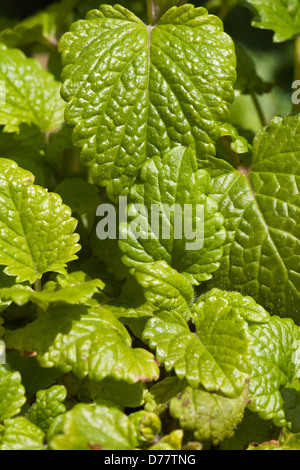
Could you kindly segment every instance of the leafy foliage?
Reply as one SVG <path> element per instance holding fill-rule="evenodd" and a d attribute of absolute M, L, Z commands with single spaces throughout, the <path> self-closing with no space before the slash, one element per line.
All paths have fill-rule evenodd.
<path fill-rule="evenodd" d="M 17 277 L 18 282 L 28 281 L 32 283 L 37 279 L 41 278 L 44 273 L 50 271 L 63 272 L 66 263 L 76 258 L 75 253 L 79 250 L 78 237 L 74 232 L 77 223 L 70 215 L 70 209 L 62 204 L 61 199 L 56 195 L 44 189 L 33 184 L 34 176 L 20 168 L 10 160 L 0 159 L 1 181 L 1 216 L 0 225 L 1 229 L 0 242 L 0 263 L 6 266 L 4 273 Z"/>
<path fill-rule="evenodd" d="M 226 235 L 223 225 L 223 217 L 218 211 L 218 206 L 210 196 L 210 178 L 208 172 L 197 169 L 197 164 L 194 152 L 180 147 L 165 154 L 162 159 L 156 157 L 146 163 L 141 172 L 141 177 L 143 184 L 133 186 L 130 195 L 131 203 L 128 208 L 128 226 L 121 227 L 122 239 L 118 243 L 125 256 L 122 261 L 132 269 L 143 263 L 151 263 L 155 261 L 164 260 L 172 267 L 176 266 L 177 271 L 188 276 L 194 285 L 211 277 L 211 273 L 217 270 L 219 266 L 218 262 L 222 255 L 222 248 Z M 190 222 L 194 232 L 200 234 L 200 239 L 187 237 L 178 212 L 178 208 L 183 209 L 186 204 L 203 206 L 203 217 L 194 210 Z M 162 213 L 161 222 L 158 226 L 154 223 L 152 205 L 156 205 L 156 214 Z M 189 243 L 194 243 L 190 251 L 187 247 Z M 140 234 L 138 238 L 134 234 L 139 230 Z M 169 207 L 170 214 L 166 211 Z M 199 224 L 203 221 L 203 227 Z M 160 225 L 162 229 L 162 235 L 160 231 Z"/>
<path fill-rule="evenodd" d="M 300 4 L 299 0 L 285 1 L 287 0 L 278 0 L 274 2 L 271 0 L 247 0 L 249 4 L 253 6 L 257 13 L 257 14 L 252 23 L 255 27 L 270 29 L 275 32 L 274 37 L 274 42 L 281 42 L 292 38 L 296 35 L 299 35 L 300 27 Z"/>
<path fill-rule="evenodd" d="M 59 83 L 55 81 L 50 73 L 42 69 L 41 65 L 37 60 L 26 58 L 24 54 L 18 49 L 9 49 L 4 45 L 0 43 L 0 79 L 4 87 L 5 95 L 5 101 L 2 103 L 0 113 L 0 124 L 5 126 L 6 131 L 16 131 L 21 123 L 34 123 L 44 131 L 49 131 L 60 127 L 63 121 L 64 104 L 60 96 L 60 87 Z"/>
<path fill-rule="evenodd" d="M 268 32 L 252 28 L 248 7 L 256 14 L 252 25 L 273 31 L 275 43 L 295 38 L 295 83 L 300 82 L 299 0 L 211 0 L 192 4 L 184 0 L 132 0 L 113 6 L 113 0 L 58 0 L 19 21 L 9 10 L 9 2 L 0 7 L 0 450 L 30 450 L 197 451 L 202 449 L 245 450 L 300 450 L 300 117 L 298 105 L 291 106 L 291 42 L 278 48 Z M 274 55 L 280 64 L 280 73 L 275 72 Z M 278 100 L 278 83 L 283 97 Z"/>
<path fill-rule="evenodd" d="M 186 5 L 178 9 L 170 9 L 154 28 L 148 28 L 133 14 L 122 7 L 100 6 L 100 10 L 88 13 L 85 20 L 79 20 L 61 40 L 59 48 L 64 65 L 63 80 L 63 97 L 68 102 L 66 116 L 67 122 L 76 126 L 74 134 L 75 143 L 82 148 L 81 161 L 92 167 L 94 182 L 107 186 L 108 195 L 115 201 L 121 193 L 127 193 L 143 163 L 146 159 L 177 145 L 193 146 L 202 155 L 211 155 L 215 154 L 214 143 L 218 136 L 218 121 L 224 121 L 228 115 L 228 107 L 233 99 L 232 85 L 235 78 L 233 46 L 231 39 L 223 33 L 221 23 L 216 17 L 208 16 L 205 10 Z M 194 78 L 196 64 L 200 66 L 198 76 Z M 164 65 L 166 61 L 171 65 L 165 70 Z M 98 57 L 97 50 L 106 51 Z M 121 47 L 122 55 L 117 54 Z"/>
<path fill-rule="evenodd" d="M 299 320 L 299 289 L 300 285 L 299 258 L 299 138 L 299 114 L 283 118 L 275 117 L 268 127 L 259 131 L 254 140 L 252 163 L 250 167 L 241 166 L 236 170 L 230 166 L 214 161 L 214 190 L 221 212 L 225 217 L 225 224 L 228 234 L 220 269 L 214 278 L 213 285 L 241 291 L 252 296 L 271 313 L 287 316 Z"/>

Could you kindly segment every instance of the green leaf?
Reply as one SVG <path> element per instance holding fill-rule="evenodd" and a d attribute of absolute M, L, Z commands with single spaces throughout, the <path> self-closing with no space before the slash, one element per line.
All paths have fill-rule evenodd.
<path fill-rule="evenodd" d="M 280 434 L 278 441 L 274 439 L 268 442 L 264 442 L 260 445 L 256 444 L 257 440 L 249 446 L 247 450 L 284 450 L 288 451 L 295 450 L 300 450 L 300 434 L 291 434 L 288 430 L 284 429 Z"/>
<path fill-rule="evenodd" d="M 241 44 L 235 41 L 235 47 L 237 59 L 237 79 L 234 86 L 236 90 L 238 90 L 243 94 L 249 94 L 253 93 L 262 94 L 267 92 L 271 90 L 271 84 L 263 80 L 257 73 L 255 63 L 251 57 Z"/>
<path fill-rule="evenodd" d="M 7 369 L 2 365 L 0 365 L 0 422 L 4 421 L 5 419 L 10 418 L 18 414 L 21 408 L 26 401 L 24 388 L 21 384 L 21 375 L 17 372 L 11 371 Z"/>
<path fill-rule="evenodd" d="M 274 31 L 274 42 L 282 42 L 291 39 L 300 34 L 300 0 L 276 0 L 276 3 L 272 0 L 247 0 L 257 14 L 252 22 L 253 26 L 264 29 L 269 29 Z"/>
<path fill-rule="evenodd" d="M 58 30 L 64 25 L 68 25 L 71 24 L 67 21 L 68 17 L 71 23 L 73 17 L 70 18 L 73 9 L 80 0 L 63 0 L 53 4 L 43 11 L 40 11 L 20 22 L 12 28 L 3 29 L 0 33 L 0 42 L 4 43 L 9 47 L 19 47 L 29 43 L 40 42 L 44 44 L 48 41 L 55 46 L 55 36 Z"/>
<path fill-rule="evenodd" d="M 60 84 L 54 80 L 53 76 L 48 72 L 42 69 L 41 65 L 36 59 L 27 58 L 19 49 L 9 49 L 4 45 L 0 43 L 0 80 L 4 83 L 5 89 L 5 102 L 1 104 L 0 113 L 0 124 L 5 126 L 5 130 L 10 132 L 18 130 L 20 123 L 36 124 L 42 131 L 49 131 L 60 127 L 64 118 L 64 103 L 60 96 Z"/>
<path fill-rule="evenodd" d="M 183 437 L 183 431 L 178 429 L 174 431 L 173 431 L 168 435 L 164 436 L 157 444 L 155 444 L 148 449 L 146 450 L 166 450 L 164 451 L 171 450 L 181 450 L 181 446 Z"/>
<path fill-rule="evenodd" d="M 80 0 L 77 9 L 78 13 L 80 17 L 84 17 L 90 10 L 99 8 L 99 4 L 115 5 L 115 0 Z M 138 16 L 144 17 L 147 12 L 147 6 L 145 2 L 138 0 L 121 0 L 117 3 L 127 8 Z"/>
<path fill-rule="evenodd" d="M 22 384 L 26 391 L 26 396 L 31 397 L 36 394 L 39 390 L 47 388 L 55 384 L 56 380 L 63 374 L 60 370 L 56 368 L 48 369 L 41 368 L 41 366 L 39 365 L 35 356 L 27 357 L 22 357 L 18 351 L 6 353 L 6 361 L 9 368 L 19 372 L 22 378 Z"/>
<path fill-rule="evenodd" d="M 262 419 L 271 420 L 278 426 L 284 426 L 287 421 L 287 409 L 284 398 L 284 389 L 289 386 L 295 379 L 300 378 L 300 363 L 299 358 L 300 330 L 291 319 L 283 319 L 273 316 L 267 324 L 263 325 L 255 325 L 251 326 L 250 330 L 252 338 L 252 350 L 253 354 L 252 365 L 252 374 L 250 382 L 249 395 L 250 402 L 249 409 L 257 413 Z"/>
<path fill-rule="evenodd" d="M 154 440 L 161 430 L 162 424 L 159 418 L 156 413 L 150 412 L 146 412 L 145 410 L 141 410 L 132 414 L 128 417 L 135 426 L 136 432 L 139 444 L 144 446 L 148 441 L 149 445 Z"/>
<path fill-rule="evenodd" d="M 48 138 L 46 147 L 45 152 L 45 158 L 50 165 L 56 173 L 63 176 L 64 164 L 64 160 L 65 152 L 73 150 L 74 146 L 72 142 L 72 127 L 68 125 L 64 122 L 60 129 L 56 132 L 52 132 Z"/>
<path fill-rule="evenodd" d="M 209 286 L 241 291 L 245 295 L 250 295 L 270 313 L 300 319 L 300 206 L 299 190 L 300 176 L 300 115 L 294 115 L 284 118 L 276 117 L 267 128 L 260 130 L 254 140 L 252 167 L 241 167 L 235 171 L 229 164 L 224 164 L 219 160 L 213 159 L 211 171 L 214 177 L 213 188 L 214 196 L 225 219 L 225 225 L 228 235 L 224 248 L 224 254 L 219 271 L 214 276 L 214 281 Z"/>
<path fill-rule="evenodd" d="M 104 288 L 104 284 L 101 280 L 97 279 L 84 282 L 79 282 L 72 286 L 68 286 L 57 290 L 44 289 L 43 291 L 37 292 L 29 287 L 21 285 L 17 285 L 7 288 L 0 289 L 0 299 L 5 302 L 12 301 L 16 303 L 17 305 L 22 306 L 30 301 L 35 303 L 45 310 L 49 307 L 50 304 L 58 303 L 75 304 L 84 303 L 96 293 L 100 291 L 98 290 Z"/>
<path fill-rule="evenodd" d="M 141 172 L 141 177 L 143 184 L 134 185 L 129 195 L 132 202 L 128 207 L 128 224 L 121 224 L 120 230 L 122 237 L 119 241 L 119 245 L 124 254 L 123 260 L 126 265 L 133 269 L 142 264 L 163 260 L 180 273 L 187 275 L 194 284 L 211 278 L 211 273 L 216 271 L 219 266 L 218 262 L 222 255 L 222 246 L 226 238 L 226 234 L 223 225 L 223 216 L 218 212 L 218 206 L 210 196 L 211 186 L 210 176 L 206 171 L 198 170 L 195 154 L 193 150 L 180 147 L 164 154 L 163 158 L 155 157 L 146 163 Z M 203 210 L 194 209 L 191 218 L 186 212 L 185 205 L 189 204 Z M 193 229 L 192 238 L 187 236 L 185 231 L 188 225 Z"/>
<path fill-rule="evenodd" d="M 167 377 L 159 381 L 151 387 L 148 396 L 146 396 L 146 402 L 145 409 L 148 411 L 153 411 L 159 415 L 169 408 L 169 403 L 171 399 L 180 394 L 184 391 L 188 384 L 187 384 L 186 380 L 180 380 L 176 377 Z"/>
<path fill-rule="evenodd" d="M 13 277 L 5 275 L 5 274 L 0 268 L 0 284 L 1 288 L 14 286 L 13 285 L 15 284 L 15 280 Z M 4 311 L 11 303 L 11 301 L 4 301 L 0 300 L 0 312 Z M 0 338 L 2 334 L 1 333 L 2 331 L 1 326 L 0 327 Z M 1 325 L 2 321 L 1 316 L 0 319 L 0 325 Z"/>
<path fill-rule="evenodd" d="M 45 135 L 36 125 L 32 124 L 21 123 L 18 132 L 4 132 L 1 128 L 0 135 L 0 140 L 1 156 L 14 161 L 22 168 L 34 174 L 36 183 L 45 187 L 49 187 L 52 183 L 53 179 L 53 173 L 49 165 L 45 159 Z"/>
<path fill-rule="evenodd" d="M 34 178 L 32 174 L 18 167 L 14 162 L 4 159 L 0 159 L 0 180 L 1 184 L 0 195 L 0 208 L 1 212 L 0 223 L 1 232 L 0 239 L 0 263 L 6 266 L 4 272 L 9 275 L 17 277 L 17 282 L 28 281 L 32 283 L 37 279 L 41 278 L 44 273 L 51 271 L 63 273 L 66 263 L 76 258 L 75 253 L 79 250 L 78 235 L 73 233 L 77 222 L 72 218 L 70 209 L 63 204 L 59 196 L 33 184 Z"/>
<path fill-rule="evenodd" d="M 135 448 L 137 444 L 136 435 L 134 425 L 127 416 L 117 409 L 98 405 L 93 405 L 77 404 L 71 411 L 67 412 L 63 420 L 61 433 L 53 437 L 50 442 L 51 449 L 56 450 L 102 450 L 131 450 Z"/>
<path fill-rule="evenodd" d="M 227 123 L 220 125 L 220 138 L 224 137 L 228 137 L 232 140 L 230 145 L 231 149 L 234 153 L 239 155 L 247 153 L 251 150 L 252 150 L 252 147 L 244 137 L 240 136 L 237 130 L 231 124 Z"/>
<path fill-rule="evenodd" d="M 72 371 L 77 377 L 82 378 L 88 375 L 91 380 L 100 381 L 107 377 L 111 377 L 131 383 L 151 381 L 157 379 L 159 374 L 153 355 L 144 349 L 132 349 L 130 336 L 125 328 L 114 316 L 111 312 L 102 307 L 89 309 L 84 306 L 70 306 L 60 306 L 48 311 L 36 320 L 25 327 L 12 332 L 8 332 L 6 336 L 7 348 L 12 347 L 23 352 L 36 352 L 38 360 L 42 367 L 58 367 L 65 373 Z"/>
<path fill-rule="evenodd" d="M 291 386 L 283 389 L 281 393 L 283 401 L 283 410 L 285 418 L 286 426 L 289 429 L 294 433 L 300 433 L 300 396 L 299 385 L 295 391 L 293 383 Z"/>
<path fill-rule="evenodd" d="M 194 389 L 187 387 L 179 396 L 171 399 L 170 404 L 170 413 L 172 417 L 178 419 L 181 427 L 185 431 L 193 432 L 194 437 L 201 442 L 206 441 L 212 442 L 214 446 L 218 444 L 223 440 L 234 435 L 234 430 L 242 419 L 248 399 L 247 388 L 238 398 L 230 398 L 214 393 L 209 393 L 200 389 Z"/>
<path fill-rule="evenodd" d="M 178 7 L 182 5 L 187 3 L 187 0 L 150 0 L 150 9 L 149 7 L 148 15 L 151 21 L 150 21 L 152 25 L 156 25 L 159 20 L 164 13 L 165 13 L 171 8 L 175 6 Z"/>
<path fill-rule="evenodd" d="M 256 413 L 253 413 L 246 409 L 243 419 L 237 428 L 233 437 L 222 442 L 221 446 L 222 450 L 245 450 L 251 443 L 256 442 L 265 442 L 269 441 L 274 434 L 277 438 L 278 433 L 272 424 L 268 421 L 263 420 L 258 417 Z"/>
<path fill-rule="evenodd" d="M 162 310 L 176 310 L 176 312 L 180 313 L 187 322 L 190 318 L 190 307 L 193 302 L 194 296 L 194 291 L 192 286 L 188 279 L 171 268 L 170 268 L 166 262 L 162 261 L 149 264 L 145 264 L 137 267 L 135 270 L 135 277 L 140 285 L 144 287 L 144 293 L 147 300 L 151 304 L 156 308 Z"/>
<path fill-rule="evenodd" d="M 100 201 L 97 187 L 84 181 L 82 178 L 73 178 L 71 179 L 65 179 L 55 188 L 55 192 L 59 194 L 67 205 L 71 207 L 72 211 L 80 216 L 91 213 L 95 214 Z"/>
<path fill-rule="evenodd" d="M 266 312 L 264 308 L 259 305 L 250 297 L 245 297 L 237 292 L 228 292 L 217 289 L 212 289 L 211 291 L 201 296 L 198 300 L 195 310 L 196 314 L 194 320 L 200 329 L 201 327 L 201 318 L 199 314 L 208 316 L 212 315 L 214 310 L 219 310 L 226 309 L 227 311 L 232 310 L 236 314 L 244 319 L 248 323 L 259 323 L 266 324 L 270 319 L 270 315 Z"/>
<path fill-rule="evenodd" d="M 127 408 L 138 408 L 144 404 L 144 396 L 145 386 L 142 381 L 132 384 L 127 383 L 121 380 L 118 380 L 108 377 L 99 382 L 87 381 L 85 387 L 81 382 L 79 385 L 80 389 L 78 395 L 79 400 L 85 402 L 93 401 L 95 403 L 112 402 L 114 406 L 122 409 Z"/>
<path fill-rule="evenodd" d="M 114 239 L 107 238 L 103 240 L 99 240 L 97 236 L 96 231 L 93 231 L 90 237 L 90 244 L 93 256 L 100 262 L 104 263 L 106 268 L 107 272 L 113 275 L 116 280 L 121 281 L 127 277 L 129 273 L 128 269 L 122 261 L 122 253 L 118 245 L 118 240 Z"/>
<path fill-rule="evenodd" d="M 224 303 L 219 302 L 213 309 L 205 306 L 201 303 L 193 307 L 193 315 L 196 319 L 196 334 L 190 332 L 189 327 L 179 314 L 163 312 L 158 313 L 147 322 L 143 337 L 148 341 L 151 348 L 156 348 L 157 359 L 164 364 L 167 371 L 174 369 L 177 376 L 181 379 L 185 378 L 190 385 L 195 388 L 201 384 L 207 391 L 215 392 L 219 391 L 227 397 L 238 397 L 244 389 L 246 381 L 251 373 L 249 338 L 247 331 L 247 324 L 234 309 Z"/>
<path fill-rule="evenodd" d="M 53 420 L 58 416 L 66 412 L 66 408 L 63 403 L 66 398 L 66 388 L 60 385 L 56 385 L 46 390 L 41 390 L 37 393 L 35 402 L 30 409 L 26 414 L 26 418 L 30 421 L 35 424 L 46 433 L 48 430 Z"/>
<path fill-rule="evenodd" d="M 22 416 L 16 418 L 10 419 L 5 422 L 5 427 L 2 437 L 0 434 L 0 450 L 44 450 L 45 448 L 43 444 L 44 434 L 42 430 Z"/>
<path fill-rule="evenodd" d="M 236 77 L 234 47 L 232 41 L 223 31 L 223 25 L 217 17 L 209 16 L 206 10 L 188 5 L 170 9 L 160 20 L 156 27 L 148 27 L 132 13 L 120 6 L 101 5 L 99 10 L 90 11 L 85 20 L 77 21 L 62 38 L 59 45 L 64 67 L 62 96 L 67 102 L 66 121 L 74 127 L 74 144 L 82 148 L 81 161 L 91 167 L 94 181 L 101 186 L 106 186 L 110 198 L 116 202 L 119 195 L 128 192 L 145 160 L 179 145 L 193 146 L 201 157 L 215 154 L 214 142 L 218 139 L 218 124 L 225 121 L 229 114 L 228 108 L 233 100 L 233 83 Z"/>

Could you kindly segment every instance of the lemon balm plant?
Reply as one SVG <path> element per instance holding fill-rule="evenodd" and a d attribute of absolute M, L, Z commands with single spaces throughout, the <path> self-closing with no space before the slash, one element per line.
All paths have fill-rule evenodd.
<path fill-rule="evenodd" d="M 0 149 L 0 340 L 6 352 L 0 368 L 0 450 L 129 450 L 300 449 L 300 195 L 300 116 L 294 98 L 299 76 L 300 0 L 223 1 L 191 3 L 175 0 L 126 1 L 119 5 L 91 0 L 61 0 L 18 22 L 5 11 L 0 19 Z M 288 46 L 288 53 L 278 45 L 278 54 L 285 54 L 296 72 L 289 79 L 288 113 L 270 113 L 265 96 L 274 99 L 275 77 L 260 78 L 250 51 L 223 27 L 239 21 L 239 14 L 252 24 L 253 42 L 262 29 L 274 31 L 274 42 Z M 201 217 L 202 242 L 187 250 L 191 236 L 176 216 L 187 208 L 194 237 Z M 248 123 L 244 102 L 251 106 L 259 124 Z M 155 224 L 151 212 L 154 205 L 158 211 Z M 104 219 L 111 206 L 114 217 Z M 158 221 L 168 231 L 157 230 Z"/>

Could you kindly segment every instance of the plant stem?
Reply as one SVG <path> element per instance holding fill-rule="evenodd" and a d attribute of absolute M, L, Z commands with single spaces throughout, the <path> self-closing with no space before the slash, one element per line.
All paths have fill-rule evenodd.
<path fill-rule="evenodd" d="M 154 0 L 147 0 L 147 8 L 148 18 L 149 24 L 153 25 L 154 23 L 155 15 Z"/>
<path fill-rule="evenodd" d="M 188 0 L 147 0 L 147 8 L 149 24 L 153 26 L 157 24 L 161 16 L 169 9 L 175 6 L 176 7 L 182 6 L 188 2 Z"/>
<path fill-rule="evenodd" d="M 41 279 L 38 279 L 38 277 L 35 281 L 34 285 L 34 289 L 37 293 L 38 292 L 42 291 L 42 286 Z"/>
<path fill-rule="evenodd" d="M 255 92 L 252 92 L 251 95 L 252 100 L 258 115 L 262 126 L 263 127 L 267 126 L 268 123 L 263 111 L 261 105 Z"/>
<path fill-rule="evenodd" d="M 296 81 L 300 81 L 300 37 L 297 37 L 295 40 L 295 51 L 294 70 L 294 80 Z M 300 104 L 294 104 L 293 107 L 293 112 L 300 112 Z"/>

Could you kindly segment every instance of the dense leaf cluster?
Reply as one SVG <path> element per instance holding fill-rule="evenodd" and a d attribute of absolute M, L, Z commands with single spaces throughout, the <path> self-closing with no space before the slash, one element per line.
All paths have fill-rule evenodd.
<path fill-rule="evenodd" d="M 153 0 L 148 2 L 149 27 L 146 23 L 146 2 L 130 1 L 124 6 L 98 0 L 62 0 L 23 20 L 0 17 L 0 338 L 6 346 L 6 363 L 0 366 L 0 450 L 111 450 L 300 449 L 300 114 L 296 112 L 265 118 L 257 95 L 268 94 L 274 86 L 268 77 L 260 78 L 250 51 L 224 31 L 223 19 L 236 8 L 244 8 L 238 0 L 216 0 L 193 5 L 185 1 Z M 300 0 L 248 0 L 246 7 L 254 13 L 253 26 L 273 30 L 275 43 L 296 38 L 296 51 L 300 52 Z M 185 231 L 178 237 L 175 214 L 166 212 L 166 206 L 184 209 L 186 205 L 203 207 L 203 236 L 198 249 L 186 249 L 192 241 Z M 127 203 L 117 239 L 97 238 L 97 206 L 109 203 L 119 216 L 119 197 Z M 230 114 L 239 98 L 251 98 L 262 122 L 260 128 L 245 127 L 244 120 Z M 161 224 L 170 231 L 167 238 L 157 229 L 150 215 L 153 204 L 159 209 Z M 199 213 L 190 214 L 193 229 L 200 223 Z M 296 55 L 296 79 L 300 68 L 300 56 Z"/>

